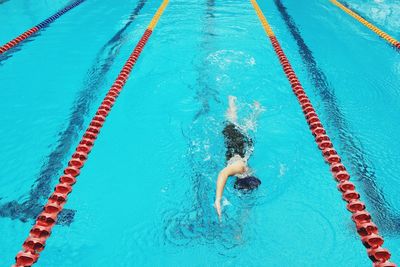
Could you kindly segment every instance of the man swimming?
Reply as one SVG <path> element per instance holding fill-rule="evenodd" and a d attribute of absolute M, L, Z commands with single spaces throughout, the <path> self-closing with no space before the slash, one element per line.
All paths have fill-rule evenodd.
<path fill-rule="evenodd" d="M 222 170 L 220 172 L 218 176 L 216 190 L 216 196 L 214 206 L 219 217 L 221 217 L 222 212 L 221 201 L 222 196 L 227 179 L 231 176 L 235 176 L 236 180 L 234 185 L 234 189 L 250 191 L 257 188 L 262 183 L 259 179 L 252 175 L 252 170 L 248 167 L 247 162 L 253 150 L 253 142 L 244 129 L 238 123 L 236 102 L 236 97 L 232 96 L 229 96 L 229 106 L 226 113 L 227 121 L 226 125 L 222 133 L 225 138 L 225 145 L 227 149 L 226 154 L 227 166 Z M 254 102 L 254 107 L 253 120 L 262 110 L 258 102 Z"/>

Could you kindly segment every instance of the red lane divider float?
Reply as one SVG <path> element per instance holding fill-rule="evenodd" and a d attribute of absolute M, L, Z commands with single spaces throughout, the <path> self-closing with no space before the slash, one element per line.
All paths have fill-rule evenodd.
<path fill-rule="evenodd" d="M 44 248 L 47 241 L 56 222 L 58 215 L 61 211 L 66 203 L 68 194 L 72 192 L 72 187 L 76 181 L 76 177 L 80 174 L 80 170 L 84 165 L 93 147 L 95 141 L 105 121 L 128 78 L 136 62 L 154 29 L 169 1 L 170 0 L 164 0 L 160 7 L 155 14 L 151 22 L 123 67 L 114 83 L 106 95 L 89 125 L 67 166 L 64 170 L 64 174 L 59 178 L 59 182 L 55 187 L 54 191 L 45 205 L 42 212 L 39 214 L 35 223 L 31 229 L 28 237 L 23 244 L 23 249 L 17 254 L 15 267 L 24 267 L 33 265 L 39 259 L 39 254 Z"/>
<path fill-rule="evenodd" d="M 110 111 L 127 80 L 129 75 L 152 31 L 146 30 L 136 47 L 121 71 L 113 85 L 102 102 L 79 144 L 76 150 L 68 164 L 68 167 L 64 169 L 64 175 L 59 178 L 59 182 L 56 186 L 53 193 L 49 198 L 42 211 L 37 218 L 36 222 L 32 228 L 28 237 L 23 244 L 23 250 L 18 253 L 16 257 L 16 266 L 30 266 L 38 260 L 39 254 L 44 248 L 46 240 L 50 236 L 52 228 L 56 223 L 57 217 L 66 203 L 68 194 L 72 191 L 72 187 L 76 181 L 76 177 L 80 174 L 80 170 L 84 165 L 99 133 Z"/>
<path fill-rule="evenodd" d="M 18 253 L 16 257 L 16 266 L 31 266 L 38 260 L 40 252 L 44 249 L 45 243 L 51 233 L 51 231 L 56 222 L 58 216 L 66 202 L 68 194 L 72 191 L 72 187 L 76 181 L 76 177 L 80 174 L 80 170 L 84 165 L 93 147 L 95 141 L 110 111 L 126 82 L 131 71 L 143 48 L 152 32 L 153 31 L 147 29 L 122 69 L 117 78 L 98 109 L 89 126 L 84 134 L 71 159 L 68 163 L 68 167 L 64 169 L 64 174 L 59 178 L 59 182 L 55 187 L 53 194 L 49 198 L 42 211 L 37 218 L 36 222 L 31 229 L 29 236 L 25 241 L 23 245 L 23 250 Z"/>
<path fill-rule="evenodd" d="M 362 242 L 367 249 L 368 256 L 374 263 L 374 267 L 396 267 L 394 263 L 389 262 L 391 255 L 389 251 L 381 247 L 385 240 L 379 235 L 377 226 L 372 222 L 371 215 L 367 212 L 365 204 L 360 201 L 360 195 L 356 190 L 354 184 L 349 181 L 350 176 L 342 162 L 340 157 L 335 149 L 320 120 L 312 104 L 305 92 L 286 56 L 266 19 L 258 5 L 256 0 L 250 0 L 269 38 L 282 66 L 283 70 L 287 77 L 302 109 L 307 122 L 318 146 L 325 160 L 329 164 L 333 177 L 338 181 L 338 188 L 342 195 L 343 200 L 347 202 L 347 208 L 352 214 L 352 219 L 356 226 L 357 231 L 360 236 Z"/>
<path fill-rule="evenodd" d="M 13 47 L 17 45 L 21 42 L 28 38 L 35 33 L 46 27 L 51 23 L 68 11 L 79 5 L 86 0 L 79 0 L 75 2 L 58 11 L 58 12 L 45 20 L 17 37 L 0 47 L 0 55 L 11 49 Z"/>
<path fill-rule="evenodd" d="M 352 219 L 356 225 L 357 231 L 361 238 L 362 242 L 367 249 L 368 256 L 374 262 L 374 266 L 378 267 L 392 267 L 397 265 L 387 261 L 392 257 L 388 250 L 381 247 L 384 242 L 383 237 L 379 236 L 377 226 L 372 222 L 371 215 L 367 212 L 365 204 L 359 200 L 361 195 L 356 191 L 354 184 L 349 181 L 350 176 L 345 167 L 341 162 L 341 159 L 334 147 L 311 103 L 289 62 L 280 45 L 276 37 L 272 36 L 270 39 L 275 51 L 278 56 L 284 71 L 299 102 L 311 131 L 315 138 L 315 140 L 326 161 L 331 167 L 331 172 L 338 183 L 338 188 L 342 193 L 342 197 L 347 203 L 347 209 L 352 213 Z"/>

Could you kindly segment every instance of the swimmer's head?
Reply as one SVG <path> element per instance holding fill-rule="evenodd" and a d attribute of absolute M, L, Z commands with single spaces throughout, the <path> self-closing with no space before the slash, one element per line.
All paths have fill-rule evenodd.
<path fill-rule="evenodd" d="M 261 181 L 257 178 L 254 176 L 247 176 L 247 177 L 240 179 L 238 178 L 235 183 L 234 186 L 235 189 L 242 190 L 253 190 L 257 188 L 261 183 Z"/>

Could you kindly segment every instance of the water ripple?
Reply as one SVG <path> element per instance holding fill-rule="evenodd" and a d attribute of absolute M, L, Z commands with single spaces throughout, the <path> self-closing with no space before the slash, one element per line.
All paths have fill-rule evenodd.
<path fill-rule="evenodd" d="M 329 83 L 325 74 L 319 67 L 310 49 L 302 37 L 300 31 L 284 5 L 280 0 L 274 0 L 275 3 L 290 32 L 297 43 L 300 55 L 307 68 L 310 78 L 316 90 L 316 94 L 320 97 L 326 113 L 326 121 L 329 127 L 334 129 L 337 132 L 341 147 L 344 152 L 344 156 L 349 160 L 353 172 L 363 186 L 363 190 L 368 200 L 372 205 L 372 212 L 378 223 L 383 230 L 390 232 L 398 232 L 400 228 L 400 217 L 395 213 L 393 214 L 391 209 L 388 208 L 384 195 L 377 185 L 376 180 L 377 180 L 375 170 L 372 163 L 366 156 L 367 154 L 359 138 L 351 131 L 346 118 L 338 104 L 338 101 L 335 95 L 335 91 Z"/>
<path fill-rule="evenodd" d="M 5 203 L 0 206 L 0 216 L 26 221 L 29 219 L 33 219 L 41 212 L 42 208 L 41 203 L 46 200 L 51 191 L 52 182 L 58 177 L 64 166 L 64 162 L 72 149 L 85 125 L 85 121 L 92 105 L 101 94 L 100 90 L 105 82 L 104 78 L 111 68 L 121 48 L 128 40 L 126 33 L 127 28 L 131 25 L 145 4 L 147 0 L 140 0 L 123 27 L 99 50 L 92 66 L 89 70 L 83 86 L 78 95 L 72 107 L 68 123 L 65 129 L 59 133 L 56 148 L 47 156 L 47 160 L 43 165 L 33 186 L 29 193 L 29 198 L 24 195 L 25 200 L 20 204 L 16 201 Z M 59 223 L 64 224 L 70 224 L 73 219 L 75 211 L 69 210 L 63 210 L 59 218 Z"/>

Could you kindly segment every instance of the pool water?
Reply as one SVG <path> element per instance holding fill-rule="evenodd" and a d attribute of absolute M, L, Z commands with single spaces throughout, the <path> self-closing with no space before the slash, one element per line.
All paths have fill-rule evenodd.
<path fill-rule="evenodd" d="M 249 1 L 171 0 L 153 33 L 105 124 L 59 220 L 36 266 L 372 266 L 329 170 L 314 141 L 273 49 Z M 80 139 L 92 116 L 162 1 L 135 0 L 113 1 L 87 0 L 23 43 L 0 57 L 2 113 L 0 117 L 0 241 L 0 266 L 10 266 Z M 400 234 L 399 163 L 400 54 L 368 29 L 326 0 L 267 0 L 259 3 L 350 173 L 354 182 L 380 230 L 394 262 L 400 263 Z M 250 106 L 256 99 L 265 109 L 257 121 L 256 130 L 250 132 L 255 144 L 250 164 L 262 182 L 260 188 L 248 195 L 233 190 L 233 180 L 228 182 L 223 201 L 224 209 L 222 221 L 218 221 L 213 206 L 216 176 L 225 164 L 225 148 L 222 134 L 228 95 L 238 96 L 239 118 L 250 115 Z M 10 0 L 0 2 L 0 45 L 5 43 L 72 2 L 66 1 L 34 1 Z M 346 4 L 399 41 L 399 3 L 394 0 L 347 0 Z"/>

